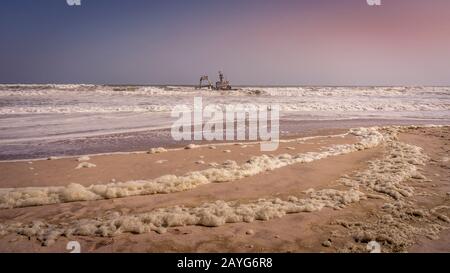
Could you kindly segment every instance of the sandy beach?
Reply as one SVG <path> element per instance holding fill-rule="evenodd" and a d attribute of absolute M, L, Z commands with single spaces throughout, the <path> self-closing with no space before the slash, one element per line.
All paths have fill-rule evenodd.
<path fill-rule="evenodd" d="M 368 252 L 367 244 L 371 241 L 379 242 L 382 252 L 450 252 L 450 165 L 448 156 L 450 147 L 450 130 L 448 126 L 387 126 L 324 130 L 307 135 L 292 135 L 283 137 L 278 149 L 272 152 L 261 152 L 257 143 L 199 143 L 195 146 L 155 148 L 139 152 L 96 155 L 0 162 L 0 252 L 67 252 L 66 246 L 69 241 L 79 241 L 82 252 Z"/>

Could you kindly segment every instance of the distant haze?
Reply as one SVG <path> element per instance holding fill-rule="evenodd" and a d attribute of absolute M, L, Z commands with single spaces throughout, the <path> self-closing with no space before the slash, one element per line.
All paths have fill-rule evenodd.
<path fill-rule="evenodd" d="M 450 0 L 382 0 L 382 7 L 369 7 L 365 0 L 185 0 L 82 0 L 82 6 L 68 6 L 65 0 L 2 0 L 0 12 L 0 83 L 74 83 L 147 84 L 197 84 L 200 75 L 207 74 L 216 81 L 218 70 L 223 70 L 227 78 L 235 85 L 450 85 Z"/>

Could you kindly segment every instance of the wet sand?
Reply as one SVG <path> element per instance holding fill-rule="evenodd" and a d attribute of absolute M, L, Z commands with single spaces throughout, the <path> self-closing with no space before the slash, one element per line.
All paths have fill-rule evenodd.
<path fill-rule="evenodd" d="M 54 156 L 72 156 L 88 154 L 141 151 L 157 147 L 182 147 L 192 142 L 189 141 L 174 141 L 170 133 L 169 129 L 153 130 L 143 131 L 74 138 L 69 138 L 62 140 L 23 141 L 16 143 L 0 143 L 0 160 L 13 160 L 43 158 Z M 409 125 L 413 124 L 417 125 L 426 124 L 448 125 L 450 124 L 447 120 L 389 119 L 354 119 L 332 120 L 289 120 L 289 116 L 280 119 L 280 137 L 320 135 L 331 131 L 346 130 L 351 128 L 360 127 L 398 125 Z"/>

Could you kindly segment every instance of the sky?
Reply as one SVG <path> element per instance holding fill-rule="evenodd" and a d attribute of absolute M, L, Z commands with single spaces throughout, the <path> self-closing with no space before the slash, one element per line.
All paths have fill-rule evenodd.
<path fill-rule="evenodd" d="M 450 85 L 450 0 L 381 0 L 382 6 L 369 6 L 365 0 L 107 0 L 81 0 L 81 6 L 69 6 L 65 0 L 2 0 L 0 8 L 0 83 L 81 83 L 104 84 L 197 84 L 201 75 L 209 75 L 214 82 L 220 69 L 233 85 Z"/>

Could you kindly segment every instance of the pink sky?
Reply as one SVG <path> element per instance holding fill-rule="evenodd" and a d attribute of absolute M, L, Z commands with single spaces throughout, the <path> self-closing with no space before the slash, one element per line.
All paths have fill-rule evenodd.
<path fill-rule="evenodd" d="M 369 7 L 364 0 L 236 0 L 222 1 L 208 0 L 126 1 L 110 0 L 84 1 L 83 5 L 75 9 L 57 1 L 50 1 L 38 5 L 26 0 L 7 0 L 0 12 L 0 33 L 6 42 L 0 45 L 0 82 L 54 82 L 188 84 L 196 83 L 200 74 L 214 75 L 222 68 L 234 84 L 289 85 L 299 84 L 326 85 L 450 85 L 450 0 L 382 0 L 382 7 Z"/>

